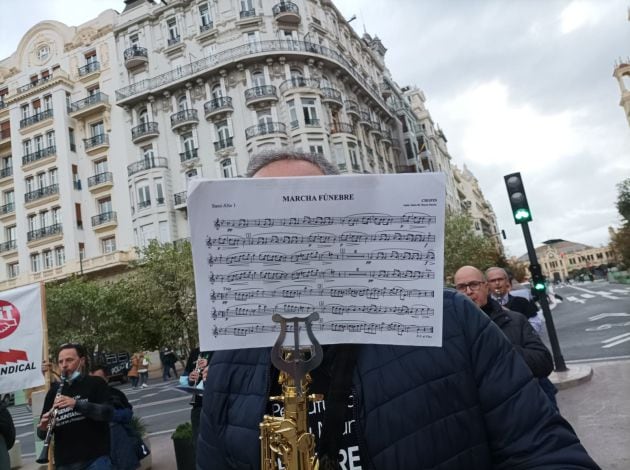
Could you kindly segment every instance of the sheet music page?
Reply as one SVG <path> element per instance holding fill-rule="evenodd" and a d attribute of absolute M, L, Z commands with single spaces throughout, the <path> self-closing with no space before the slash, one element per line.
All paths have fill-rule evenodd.
<path fill-rule="evenodd" d="M 187 197 L 194 265 L 201 351 L 272 346 L 278 337 L 280 326 L 271 319 L 274 312 L 286 317 L 306 316 L 316 311 L 320 319 L 313 323 L 313 333 L 321 344 L 354 343 L 442 346 L 442 311 L 445 181 L 441 173 L 335 176 L 214 180 L 194 180 Z"/>

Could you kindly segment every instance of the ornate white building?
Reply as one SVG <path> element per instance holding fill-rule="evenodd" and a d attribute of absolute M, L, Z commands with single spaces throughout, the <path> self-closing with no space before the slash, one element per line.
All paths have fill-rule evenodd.
<path fill-rule="evenodd" d="M 621 97 L 619 105 L 623 107 L 629 124 L 630 124 L 630 57 L 625 59 L 620 59 L 616 62 L 613 76 L 617 79 L 620 89 Z M 630 20 L 630 10 L 628 10 L 628 20 Z"/>

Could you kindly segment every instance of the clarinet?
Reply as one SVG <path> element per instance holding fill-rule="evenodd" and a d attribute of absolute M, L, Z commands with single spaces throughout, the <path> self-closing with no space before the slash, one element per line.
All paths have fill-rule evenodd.
<path fill-rule="evenodd" d="M 203 358 L 201 352 L 198 356 L 197 360 L 195 362 L 195 369 L 194 369 L 197 373 L 197 377 L 195 380 L 193 384 L 193 388 L 196 390 L 197 387 L 201 378 L 203 368 L 199 367 L 198 366 L 199 361 L 205 358 Z M 197 395 L 196 391 L 192 394 L 191 400 L 189 404 L 194 405 L 196 401 L 196 397 Z"/>
<path fill-rule="evenodd" d="M 49 462 L 49 450 L 50 444 L 57 421 L 58 409 L 54 407 L 49 418 L 47 426 L 47 432 L 44 441 L 43 447 L 39 457 L 35 462 L 39 464 L 44 464 Z M 63 377 L 61 377 L 61 381 L 54 399 L 53 404 L 59 396 L 61 396 L 64 385 L 66 385 L 66 379 Z"/>

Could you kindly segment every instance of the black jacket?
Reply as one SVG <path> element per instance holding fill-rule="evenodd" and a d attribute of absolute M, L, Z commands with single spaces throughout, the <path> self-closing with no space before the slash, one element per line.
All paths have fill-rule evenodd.
<path fill-rule="evenodd" d="M 16 436 L 15 427 L 11 416 L 8 410 L 4 404 L 0 403 L 0 433 L 4 438 L 7 448 L 7 449 L 11 449 L 14 444 Z"/>
<path fill-rule="evenodd" d="M 518 312 L 524 315 L 528 318 L 536 317 L 537 313 L 537 308 L 535 303 L 523 297 L 515 296 L 508 294 L 508 301 L 504 306 L 511 311 Z"/>
<path fill-rule="evenodd" d="M 519 313 L 507 310 L 492 298 L 488 297 L 488 303 L 481 308 L 501 330 L 513 345 L 516 351 L 522 356 L 529 367 L 533 375 L 538 378 L 546 377 L 553 371 L 553 362 L 551 354 L 538 335 L 528 321 L 526 317 Z"/>

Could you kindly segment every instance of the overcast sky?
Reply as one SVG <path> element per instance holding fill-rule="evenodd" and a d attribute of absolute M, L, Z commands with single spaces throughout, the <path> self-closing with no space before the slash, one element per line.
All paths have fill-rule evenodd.
<path fill-rule="evenodd" d="M 500 227 L 509 238 L 504 242 L 509 254 L 518 256 L 526 252 L 520 229 L 513 224 L 502 176 L 515 171 L 522 172 L 534 220 L 530 227 L 536 246 L 546 239 L 559 238 L 599 246 L 609 243 L 607 227 L 620 224 L 615 205 L 617 183 L 630 176 L 630 129 L 619 103 L 619 87 L 612 75 L 616 59 L 630 57 L 630 26 L 627 0 L 389 0 L 385 2 L 354 0 L 334 0 L 347 19 L 357 14 L 352 24 L 357 31 L 379 36 L 388 49 L 386 61 L 398 85 L 416 85 L 425 92 L 431 114 L 446 134 L 450 153 L 458 167 L 466 164 L 479 180 L 484 193 L 494 207 Z M 41 20 L 55 19 L 70 25 L 81 24 L 109 7 L 122 11 L 124 0 L 0 0 L 11 5 L 11 21 L 4 21 L 0 33 L 0 58 L 11 55 L 25 31 Z"/>

